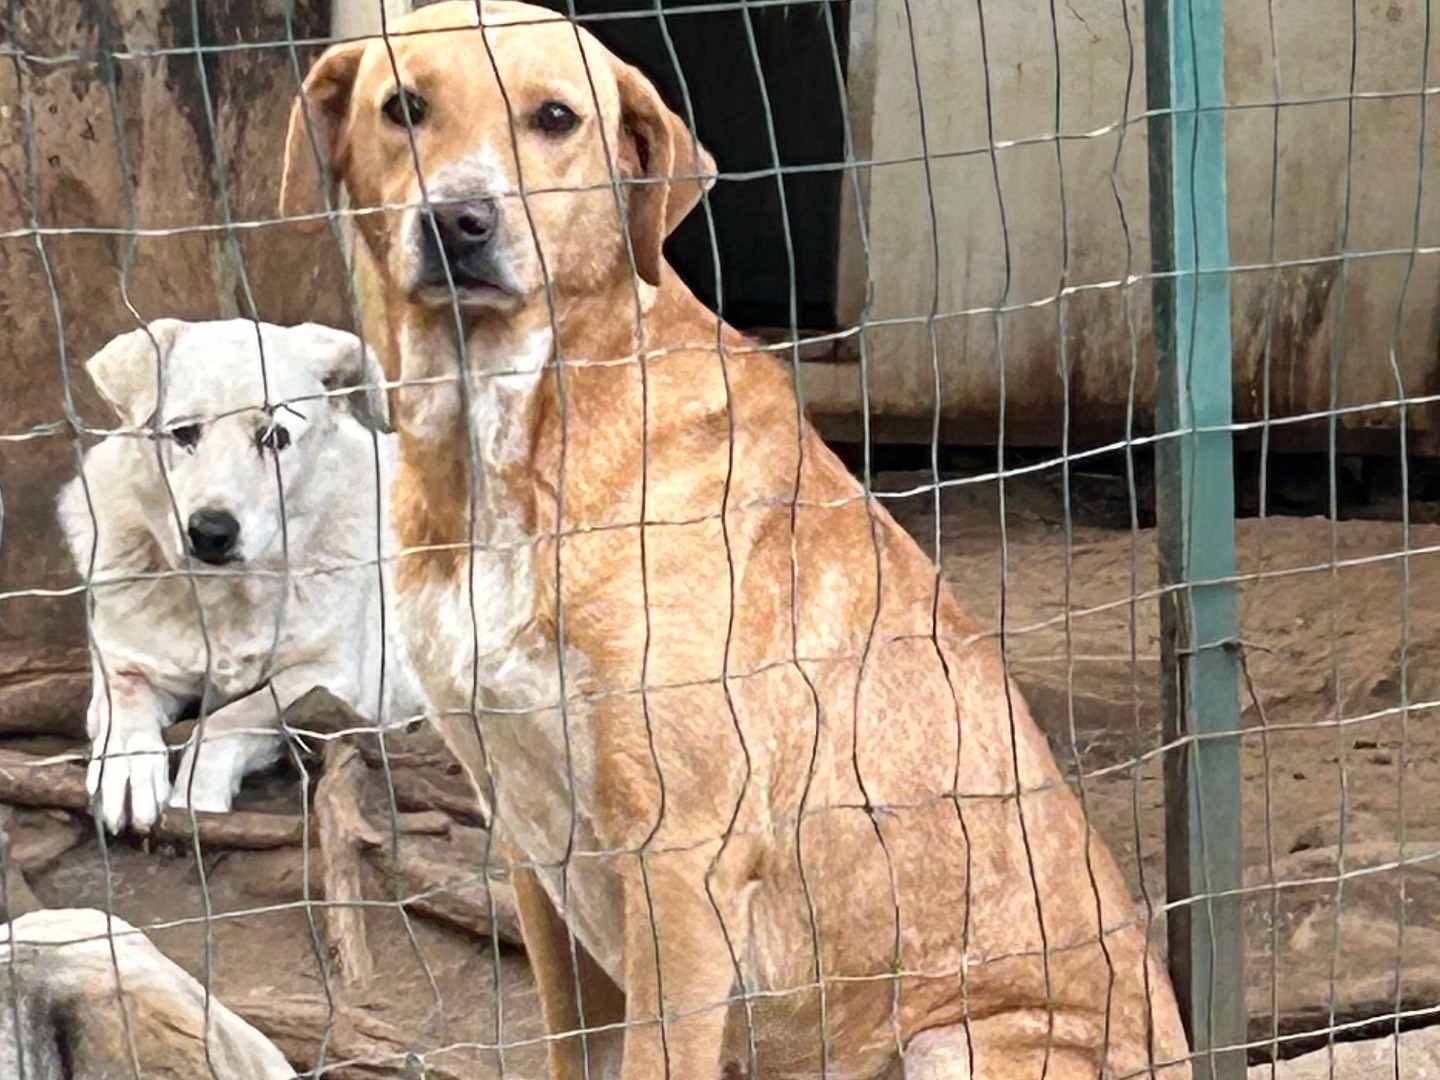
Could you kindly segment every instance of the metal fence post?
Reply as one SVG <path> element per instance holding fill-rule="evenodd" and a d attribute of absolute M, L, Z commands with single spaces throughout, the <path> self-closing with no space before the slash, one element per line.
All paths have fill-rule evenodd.
<path fill-rule="evenodd" d="M 1158 354 L 1156 399 L 1158 524 L 1163 595 L 1161 606 L 1164 734 L 1177 747 L 1166 756 L 1165 783 L 1169 963 L 1196 1055 L 1195 1080 L 1243 1080 L 1245 1073 L 1244 937 L 1240 896 L 1243 866 L 1238 685 L 1234 509 L 1231 422 L 1231 316 L 1226 182 L 1223 0 L 1145 0 L 1152 242 L 1154 325 Z"/>

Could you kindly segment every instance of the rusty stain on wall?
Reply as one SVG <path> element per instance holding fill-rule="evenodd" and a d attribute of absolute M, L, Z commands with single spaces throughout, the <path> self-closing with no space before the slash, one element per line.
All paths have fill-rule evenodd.
<path fill-rule="evenodd" d="M 73 472 L 79 426 L 107 426 L 115 421 L 87 385 L 80 364 L 109 338 L 134 327 L 139 317 L 211 318 L 247 312 L 234 255 L 240 254 L 261 318 L 286 324 L 310 319 L 344 327 L 352 322 L 339 248 L 327 232 L 317 240 L 280 224 L 259 225 L 227 238 L 218 182 L 223 178 L 233 220 L 258 222 L 273 220 L 282 147 L 295 75 L 283 9 L 268 0 L 207 0 L 201 6 L 200 40 L 206 44 L 274 42 L 276 47 L 211 54 L 204 63 L 215 117 L 213 131 L 199 87 L 200 68 L 193 53 L 103 60 L 104 53 L 194 44 L 189 3 L 178 0 L 48 0 L 44 3 L 0 6 L 0 38 L 13 42 L 23 55 L 0 70 L 0 237 L 0 432 L 0 479 L 6 498 L 6 540 L 0 551 L 0 590 L 59 589 L 76 584 L 54 521 L 53 499 L 60 483 Z M 82 598 L 23 596 L 0 601 L 0 651 L 22 644 L 83 645 Z M 324 39 L 328 30 L 328 2 L 296 0 L 292 31 L 301 38 Z M 30 233 L 32 218 L 46 229 L 88 229 L 84 232 Z M 135 229 L 184 229 L 175 235 L 139 236 Z"/>

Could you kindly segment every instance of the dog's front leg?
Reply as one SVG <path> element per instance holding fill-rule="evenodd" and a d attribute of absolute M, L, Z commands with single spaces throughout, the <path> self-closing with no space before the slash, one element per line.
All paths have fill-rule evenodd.
<path fill-rule="evenodd" d="M 679 852 L 646 853 L 634 858 L 624 875 L 626 1020 L 621 1080 L 713 1080 L 720 1076 L 728 1006 L 735 983 L 735 964 L 718 917 L 704 884 L 711 852 L 690 850 Z"/>
<path fill-rule="evenodd" d="M 228 812 L 245 776 L 276 762 L 284 748 L 281 736 L 283 710 L 309 690 L 326 683 L 325 672 L 314 668 L 299 667 L 279 673 L 266 685 L 213 711 L 194 731 L 177 772 L 171 805 L 206 812 Z"/>
<path fill-rule="evenodd" d="M 625 1001 L 619 989 L 569 931 L 531 867 L 516 866 L 511 873 L 527 958 L 536 982 L 544 1022 L 551 1037 L 548 1052 L 551 1080 L 600 1080 L 614 1075 L 613 1065 L 619 1059 L 620 1027 L 625 1018 Z"/>
<path fill-rule="evenodd" d="M 142 832 L 154 823 L 171 792 L 168 755 L 162 733 L 178 710 L 178 699 L 156 686 L 144 673 L 116 666 L 102 667 L 98 659 L 92 663 L 92 696 L 87 712 L 87 732 L 92 747 L 87 774 L 87 790 L 92 797 L 97 797 L 102 818 L 110 832 L 119 832 L 127 820 Z"/>

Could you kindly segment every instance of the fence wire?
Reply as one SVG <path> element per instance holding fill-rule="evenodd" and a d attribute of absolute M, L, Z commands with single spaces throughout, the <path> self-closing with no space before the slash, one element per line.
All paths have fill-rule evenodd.
<path fill-rule="evenodd" d="M 1434 9 L 1429 0 L 1099 0 L 1014 4 L 928 0 L 546 0 L 609 53 L 530 11 L 465 2 L 23 4 L 0 6 L 0 331 L 0 896 L 6 919 L 0 1072 L 13 1076 L 537 1077 L 568 1062 L 577 1075 L 1056 1077 L 1422 1076 L 1440 1057 L 1440 914 L 1429 887 L 1440 852 L 1439 702 L 1440 469 L 1440 236 L 1433 184 Z M 1234 631 L 1205 638 L 1200 595 L 1235 599 Z M 705 172 L 713 154 L 716 184 L 677 222 L 664 205 Z M 1229 297 L 1187 326 L 1174 313 L 1221 280 Z M 664 226 L 667 272 L 647 271 L 646 213 Z M 277 211 L 285 167 L 323 198 Z M 447 12 L 507 28 L 455 34 L 422 23 Z M 1206 266 L 1205 230 L 1229 239 L 1223 259 Z M 1147 105 L 1166 70 L 1176 112 Z"/>

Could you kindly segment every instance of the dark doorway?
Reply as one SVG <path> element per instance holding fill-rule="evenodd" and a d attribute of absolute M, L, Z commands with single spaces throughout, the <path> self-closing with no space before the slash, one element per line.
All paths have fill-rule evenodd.
<path fill-rule="evenodd" d="M 534 0 L 544 6 L 577 17 L 608 48 L 649 75 L 669 105 L 686 117 L 682 72 L 698 136 L 716 158 L 722 177 L 711 193 L 715 238 L 703 209 L 693 212 L 666 245 L 669 260 L 698 296 L 738 327 L 828 330 L 836 327 L 836 248 L 844 159 L 844 73 L 848 50 L 848 4 L 843 0 L 780 3 L 775 0 Z M 777 156 L 784 187 L 784 213 L 777 178 Z"/>

